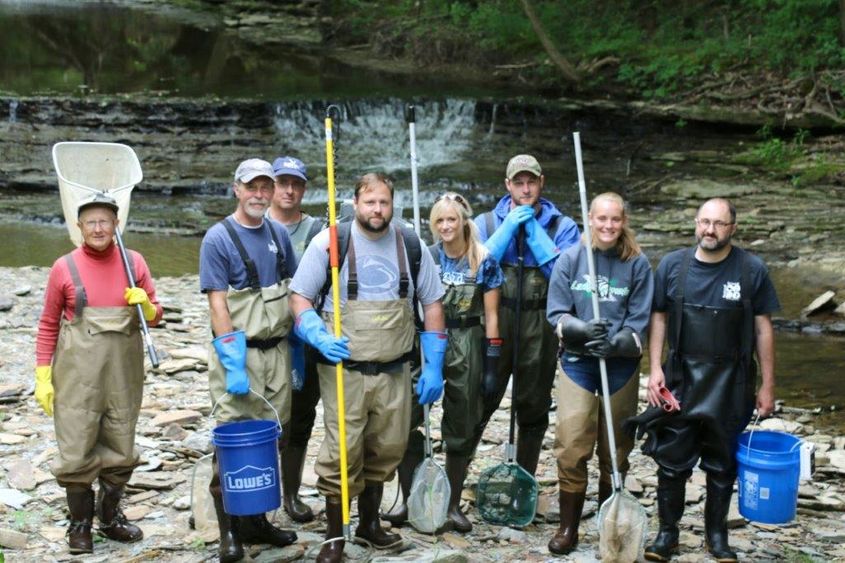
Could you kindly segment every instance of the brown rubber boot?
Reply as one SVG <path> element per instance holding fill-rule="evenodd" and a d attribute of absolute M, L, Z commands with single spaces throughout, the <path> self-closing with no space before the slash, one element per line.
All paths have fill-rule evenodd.
<path fill-rule="evenodd" d="M 316 559 L 316 563 L 340 563 L 343 557 L 345 542 L 343 538 L 343 527 L 341 499 L 337 498 L 326 498 L 326 512 L 327 524 L 326 541 L 323 545 Z"/>
<path fill-rule="evenodd" d="M 94 493 L 92 489 L 81 486 L 68 486 L 66 490 L 67 502 L 70 514 L 70 520 L 67 535 L 70 554 L 84 554 L 93 553 L 93 540 L 91 531 L 94 512 Z"/>
<path fill-rule="evenodd" d="M 585 492 L 581 492 L 573 493 L 559 490 L 560 520 L 559 528 L 548 544 L 548 548 L 551 553 L 558 554 L 566 554 L 576 548 L 578 543 L 578 532 L 585 496 Z"/>
<path fill-rule="evenodd" d="M 305 503 L 301 501 L 298 495 L 299 491 L 306 452 L 305 448 L 289 445 L 280 451 L 283 493 L 283 504 L 285 512 L 296 522 L 303 523 L 314 520 L 313 510 Z"/>
<path fill-rule="evenodd" d="M 381 501 L 383 489 L 383 484 L 367 484 L 358 498 L 359 522 L 355 536 L 365 540 L 377 549 L 384 549 L 392 547 L 401 543 L 403 538 L 398 534 L 390 534 L 381 527 L 379 517 L 379 508 Z"/>
<path fill-rule="evenodd" d="M 465 479 L 468 461 L 467 457 L 447 453 L 445 468 L 449 482 L 451 494 L 450 495 L 448 513 L 448 519 L 452 522 L 454 530 L 461 533 L 469 533 L 472 529 L 472 524 L 466 516 L 461 510 L 461 496 Z"/>
<path fill-rule="evenodd" d="M 97 515 L 100 522 L 98 531 L 105 536 L 115 541 L 126 543 L 131 543 L 143 539 L 143 532 L 139 527 L 128 522 L 120 507 L 120 500 L 123 496 L 124 486 L 112 484 L 100 478 L 99 482 L 100 486 L 97 495 Z"/>

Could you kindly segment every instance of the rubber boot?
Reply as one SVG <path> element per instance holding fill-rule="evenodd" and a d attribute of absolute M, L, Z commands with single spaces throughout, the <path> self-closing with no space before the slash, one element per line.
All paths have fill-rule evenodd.
<path fill-rule="evenodd" d="M 600 479 L 598 489 L 598 508 L 600 509 L 608 499 L 612 496 L 613 492 L 613 485 Z"/>
<path fill-rule="evenodd" d="M 326 543 L 324 543 L 316 559 L 316 563 L 338 563 L 342 561 L 345 542 L 343 539 L 343 523 L 341 499 L 337 498 L 326 498 L 326 514 L 327 522 Z M 336 541 L 327 541 L 334 539 Z"/>
<path fill-rule="evenodd" d="M 669 478 L 658 471 L 657 505 L 659 520 L 659 529 L 654 542 L 645 548 L 644 557 L 650 561 L 669 561 L 673 553 L 677 552 L 679 535 L 678 523 L 683 515 L 684 509 L 686 478 Z"/>
<path fill-rule="evenodd" d="M 240 538 L 243 543 L 256 544 L 268 544 L 280 547 L 284 547 L 292 544 L 298 540 L 297 535 L 294 531 L 281 530 L 270 523 L 267 519 L 266 514 L 262 513 L 257 515 L 243 516 L 238 517 L 238 530 Z"/>
<path fill-rule="evenodd" d="M 578 543 L 578 532 L 585 496 L 585 492 L 578 492 L 574 493 L 565 491 L 559 491 L 560 522 L 559 528 L 548 544 L 548 548 L 551 553 L 558 554 L 566 554 L 576 548 Z"/>
<path fill-rule="evenodd" d="M 215 455 L 212 462 L 213 472 L 209 490 L 213 500 L 220 534 L 218 551 L 220 563 L 232 563 L 241 560 L 244 556 L 244 552 L 238 529 L 239 522 L 237 517 L 231 516 L 225 512 L 222 496 L 222 490 L 220 485 L 219 470 Z"/>
<path fill-rule="evenodd" d="M 356 537 L 364 539 L 377 549 L 383 549 L 392 547 L 402 542 L 402 537 L 398 534 L 390 534 L 381 527 L 379 517 L 379 511 L 383 490 L 383 484 L 367 484 L 362 492 L 358 497 L 359 523 L 355 533 Z"/>
<path fill-rule="evenodd" d="M 527 432 L 520 429 L 517 440 L 516 457 L 517 463 L 533 476 L 535 475 L 542 446 L 543 438 L 544 433 Z"/>
<path fill-rule="evenodd" d="M 447 453 L 445 468 L 450 486 L 450 495 L 448 511 L 448 519 L 453 525 L 454 530 L 461 533 L 469 533 L 472 529 L 472 524 L 461 510 L 461 497 L 468 464 L 468 458 L 464 456 L 455 455 Z"/>
<path fill-rule="evenodd" d="M 731 550 L 728 541 L 727 517 L 733 491 L 734 475 L 717 474 L 708 472 L 706 486 L 705 517 L 705 529 L 706 545 L 710 554 L 720 563 L 729 563 L 737 561 L 737 554 Z"/>
<path fill-rule="evenodd" d="M 424 460 L 424 453 L 423 438 L 420 432 L 415 430 L 410 433 L 408 445 L 397 470 L 399 485 L 402 497 L 402 503 L 396 506 L 389 512 L 382 515 L 383 519 L 398 527 L 404 525 L 407 521 L 408 516 L 407 501 L 409 497 L 415 469 Z"/>
<path fill-rule="evenodd" d="M 283 503 L 284 509 L 291 519 L 300 524 L 314 520 L 313 510 L 306 504 L 300 500 L 298 496 L 306 452 L 306 448 L 288 445 L 284 450 L 280 451 L 283 493 Z"/>
<path fill-rule="evenodd" d="M 111 484 L 101 478 L 99 481 L 100 487 L 97 494 L 97 515 L 100 522 L 99 532 L 112 540 L 125 543 L 131 543 L 143 539 L 143 533 L 140 528 L 128 522 L 119 505 L 125 487 Z"/>
<path fill-rule="evenodd" d="M 67 486 L 66 491 L 68 508 L 70 513 L 70 520 L 67 534 L 70 554 L 87 554 L 93 552 L 92 524 L 94 513 L 94 493 L 92 489 L 81 486 Z"/>

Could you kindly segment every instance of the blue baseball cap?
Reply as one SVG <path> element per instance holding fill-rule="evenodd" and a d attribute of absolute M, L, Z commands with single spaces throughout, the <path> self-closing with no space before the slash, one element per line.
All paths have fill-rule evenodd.
<path fill-rule="evenodd" d="M 275 176 L 290 175 L 298 177 L 307 182 L 308 180 L 306 175 L 307 171 L 306 167 L 302 161 L 294 157 L 288 156 L 283 156 L 276 159 L 273 163 L 273 172 Z"/>

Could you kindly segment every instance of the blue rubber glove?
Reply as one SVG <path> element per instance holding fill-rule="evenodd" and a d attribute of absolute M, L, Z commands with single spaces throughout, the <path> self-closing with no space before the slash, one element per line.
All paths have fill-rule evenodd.
<path fill-rule="evenodd" d="M 524 224 L 534 217 L 534 208 L 528 205 L 522 205 L 511 210 L 494 233 L 488 233 L 488 239 L 484 244 L 497 261 L 501 261 L 511 241 L 514 237 L 520 225 Z"/>
<path fill-rule="evenodd" d="M 316 349 L 330 362 L 337 363 L 350 358 L 350 353 L 348 345 L 349 339 L 345 337 L 337 338 L 329 334 L 322 320 L 314 309 L 307 309 L 297 317 L 294 329 L 296 335 Z"/>
<path fill-rule="evenodd" d="M 290 350 L 291 364 L 291 378 L 293 390 L 300 391 L 303 387 L 306 375 L 305 368 L 305 343 L 292 332 L 288 336 L 288 341 Z"/>
<path fill-rule="evenodd" d="M 421 405 L 432 403 L 439 398 L 443 390 L 443 367 L 445 354 L 448 343 L 448 338 L 446 332 L 426 331 L 420 333 L 420 342 L 424 357 L 424 364 L 416 387 L 416 391 Z"/>
<path fill-rule="evenodd" d="M 533 216 L 530 220 L 525 223 L 526 235 L 526 241 L 539 266 L 546 264 L 556 258 L 560 252 L 553 241 L 539 223 Z"/>
<path fill-rule="evenodd" d="M 236 395 L 243 395 L 249 393 L 250 388 L 248 375 L 246 371 L 246 358 L 247 350 L 245 333 L 241 330 L 222 335 L 216 338 L 212 342 L 221 364 L 226 369 L 226 392 Z"/>

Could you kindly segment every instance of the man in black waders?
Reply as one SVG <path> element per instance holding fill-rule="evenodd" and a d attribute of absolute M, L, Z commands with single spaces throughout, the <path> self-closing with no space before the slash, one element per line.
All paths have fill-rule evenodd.
<path fill-rule="evenodd" d="M 735 456 L 737 438 L 749 421 L 755 404 L 756 365 L 752 350 L 756 350 L 762 376 L 762 384 L 756 395 L 756 408 L 760 416 L 768 416 L 774 409 L 774 336 L 770 314 L 781 307 L 763 261 L 730 243 L 737 228 L 735 207 L 728 199 L 714 198 L 701 205 L 696 216 L 696 246 L 671 252 L 662 259 L 656 271 L 654 301 L 649 337 L 649 347 L 651 371 L 648 386 L 648 401 L 653 406 L 660 406 L 660 392 L 665 385 L 681 403 L 681 412 L 659 419 L 653 429 L 654 439 L 643 448 L 658 464 L 657 502 L 660 527 L 654 542 L 645 549 L 646 560 L 668 561 L 677 549 L 679 534 L 678 523 L 684 512 L 686 482 L 698 460 L 706 474 L 705 530 L 707 550 L 720 562 L 736 561 L 736 554 L 728 547 L 727 516 L 737 471 Z M 668 342 L 668 355 L 664 366 L 660 364 L 664 341 Z"/>
<path fill-rule="evenodd" d="M 318 368 L 324 411 L 325 435 L 317 460 L 318 490 L 326 497 L 327 539 L 342 538 L 341 480 L 335 363 L 344 359 L 345 412 L 349 497 L 358 496 L 359 521 L 355 535 L 380 549 L 396 545 L 402 538 L 381 528 L 379 513 L 384 481 L 390 480 L 406 449 L 409 431 L 412 394 L 411 373 L 415 335 L 413 303 L 417 300 L 423 306 L 425 331 L 419 337 L 425 360 L 416 390 L 420 404 L 438 400 L 443 388 L 442 370 L 447 341 L 442 303 L 443 290 L 431 254 L 422 251 L 418 276 L 412 280 L 404 237 L 417 237 L 414 232 L 392 224 L 394 191 L 391 181 L 381 173 L 369 173 L 360 178 L 354 192 L 355 220 L 337 225 L 341 259 L 340 288 L 343 339 L 333 338 L 333 306 L 329 274 L 329 231 L 318 234 L 307 249 L 292 284 L 291 307 L 296 317 L 296 333 L 324 356 Z M 316 560 L 322 562 L 339 562 L 343 556 L 344 540 L 325 542 Z M 313 306 L 323 296 L 320 313 Z"/>
<path fill-rule="evenodd" d="M 579 242 L 580 232 L 574 221 L 560 212 L 549 200 L 541 197 L 545 179 L 538 160 L 530 155 L 516 155 L 507 163 L 505 183 L 508 194 L 499 201 L 494 209 L 475 218 L 481 239 L 493 255 L 499 260 L 505 275 L 499 314 L 499 329 L 503 340 L 496 391 L 484 400 L 484 413 L 475 438 L 476 446 L 490 418 L 497 409 L 504 395 L 513 366 L 514 335 L 519 335 L 519 346 L 517 395 L 511 408 L 515 408 L 518 427 L 516 462 L 529 473 L 535 474 L 551 407 L 551 391 L 556 373 L 558 339 L 546 318 L 546 302 L 549 277 L 560 252 Z M 518 250 L 517 242 L 524 231 L 523 294 L 517 295 Z M 520 327 L 515 326 L 515 307 L 519 299 L 521 307 Z"/>
<path fill-rule="evenodd" d="M 302 501 L 298 496 L 307 448 L 316 416 L 316 406 L 320 398 L 319 377 L 317 373 L 317 352 L 311 346 L 307 346 L 291 332 L 288 336 L 291 351 L 293 391 L 287 445 L 281 453 L 283 496 L 283 508 L 292 520 L 302 523 L 314 520 L 314 515 L 310 506 Z M 273 199 L 266 216 L 283 224 L 287 229 L 298 263 L 314 236 L 325 227 L 324 221 L 303 211 L 301 205 L 308 181 L 306 168 L 302 160 L 289 156 L 282 156 L 274 160 L 275 189 Z"/>
<path fill-rule="evenodd" d="M 204 237 L 200 251 L 200 288 L 208 297 L 213 335 L 212 349 L 209 354 L 209 386 L 217 423 L 248 419 L 272 419 L 276 417 L 264 399 L 274 407 L 282 425 L 282 434 L 278 446 L 282 451 L 288 438 L 287 424 L 291 410 L 291 360 L 287 337 L 293 322 L 288 305 L 288 284 L 297 264 L 287 231 L 279 223 L 263 218 L 274 194 L 274 174 L 271 164 L 259 159 L 249 159 L 240 164 L 235 173 L 233 189 L 238 202 L 235 212 L 211 228 Z M 209 489 L 214 501 L 220 533 L 219 555 L 222 562 L 238 561 L 244 556 L 243 543 L 266 543 L 284 547 L 296 541 L 296 533 L 278 529 L 268 522 L 264 514 L 237 517 L 225 514 L 216 453 L 213 462 L 213 474 Z"/>
<path fill-rule="evenodd" d="M 70 516 L 68 542 L 71 554 L 93 553 L 92 523 L 95 507 L 92 483 L 99 480 L 96 508 L 100 533 L 115 541 L 133 542 L 143 539 L 142 530 L 128 522 L 119 507 L 124 488 L 140 458 L 135 446 L 135 430 L 142 400 L 144 373 L 143 347 L 136 304 L 141 306 L 145 320 L 153 327 L 163 317 L 149 270 L 142 256 L 134 251 L 126 251 L 137 287 L 130 288 L 121 254 L 113 239 L 119 221 L 116 201 L 105 194 L 98 194 L 82 201 L 78 208 L 78 224 L 83 240 L 82 246 L 56 261 L 50 272 L 36 344 L 36 378 L 35 397 L 48 415 L 53 415 L 59 455 L 51 468 L 59 485 L 65 488 Z"/>

